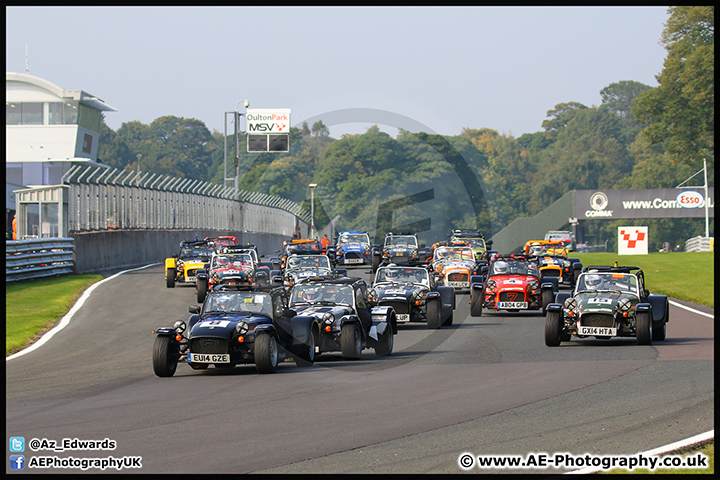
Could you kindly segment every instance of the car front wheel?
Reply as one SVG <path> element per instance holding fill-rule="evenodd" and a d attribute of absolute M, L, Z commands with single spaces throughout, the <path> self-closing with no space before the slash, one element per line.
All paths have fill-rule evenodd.
<path fill-rule="evenodd" d="M 561 342 L 562 326 L 561 324 L 563 320 L 560 311 L 553 310 L 548 312 L 545 321 L 545 340 L 546 346 L 559 346 Z"/>
<path fill-rule="evenodd" d="M 272 335 L 265 333 L 258 335 L 255 341 L 255 360 L 257 372 L 262 374 L 273 373 L 276 371 L 278 364 L 278 346 L 275 339 Z"/>
<path fill-rule="evenodd" d="M 375 351 L 376 355 L 380 356 L 384 356 L 392 354 L 394 343 L 394 338 L 392 324 L 389 320 L 388 324 L 384 334 L 379 337 L 379 344 L 375 347 Z"/>
<path fill-rule="evenodd" d="M 651 345 L 653 337 L 652 326 L 652 318 L 650 312 L 638 312 L 636 315 L 636 329 L 637 343 L 640 345 Z"/>
<path fill-rule="evenodd" d="M 348 359 L 357 359 L 360 357 L 362 348 L 360 333 L 357 323 L 347 323 L 342 326 L 341 335 L 341 350 L 343 358 Z"/>
<path fill-rule="evenodd" d="M 155 374 L 160 377 L 169 377 L 173 376 L 176 370 L 179 358 L 179 352 L 177 344 L 173 344 L 171 337 L 159 335 L 156 336 L 153 348 L 153 369 Z"/>

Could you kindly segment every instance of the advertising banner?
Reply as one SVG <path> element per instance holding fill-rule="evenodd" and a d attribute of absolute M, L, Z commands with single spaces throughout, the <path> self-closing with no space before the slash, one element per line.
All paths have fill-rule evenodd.
<path fill-rule="evenodd" d="M 617 219 L 672 218 L 701 218 L 705 216 L 705 200 L 702 189 L 692 190 L 672 189 L 618 190 L 577 190 L 575 194 L 575 216 L 578 220 Z M 708 217 L 714 217 L 714 188 L 708 188 Z"/>
<path fill-rule="evenodd" d="M 648 226 L 630 226 L 628 227 L 618 227 L 618 255 L 648 255 Z"/>
<path fill-rule="evenodd" d="M 247 129 L 247 134 L 286 134 L 290 132 L 290 109 L 247 109 L 246 113 Z"/>

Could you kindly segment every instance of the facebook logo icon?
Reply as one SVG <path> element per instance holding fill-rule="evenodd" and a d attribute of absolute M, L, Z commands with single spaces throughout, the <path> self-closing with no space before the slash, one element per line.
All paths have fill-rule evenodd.
<path fill-rule="evenodd" d="M 25 463 L 25 459 L 24 455 L 11 455 L 9 461 L 9 466 L 11 470 L 24 470 Z"/>

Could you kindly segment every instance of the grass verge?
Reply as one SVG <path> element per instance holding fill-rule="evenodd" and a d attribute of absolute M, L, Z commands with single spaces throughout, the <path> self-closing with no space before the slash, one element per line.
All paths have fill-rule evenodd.
<path fill-rule="evenodd" d="M 101 275 L 84 274 L 63 276 L 29 281 L 6 283 L 6 357 L 30 345 L 47 331 L 69 311 L 77 300 L 88 287 L 102 279 Z"/>

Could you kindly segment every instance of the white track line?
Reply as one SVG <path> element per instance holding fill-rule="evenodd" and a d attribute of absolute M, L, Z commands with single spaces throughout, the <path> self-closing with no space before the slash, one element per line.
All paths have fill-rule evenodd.
<path fill-rule="evenodd" d="M 701 443 L 714 438 L 714 430 L 706 432 L 671 444 L 670 444 L 637 454 L 638 455 L 651 456 L 655 456 L 674 451 L 682 448 Z M 603 469 L 594 467 L 587 467 L 577 470 L 564 473 L 567 474 L 588 474 L 600 472 Z"/>
<path fill-rule="evenodd" d="M 693 313 L 714 319 L 714 315 L 703 312 L 686 306 L 671 300 L 669 300 L 669 303 L 674 306 L 684 309 Z"/>
<path fill-rule="evenodd" d="M 124 273 L 136 270 L 147 268 L 159 264 L 157 263 L 152 264 L 119 272 L 92 285 L 86 289 L 81 297 L 64 317 L 60 321 L 56 326 L 45 334 L 36 342 L 27 348 L 7 357 L 6 356 L 6 361 L 19 357 L 36 349 L 48 341 L 57 333 L 67 326 L 75 313 L 79 310 L 95 288 L 100 285 Z"/>

